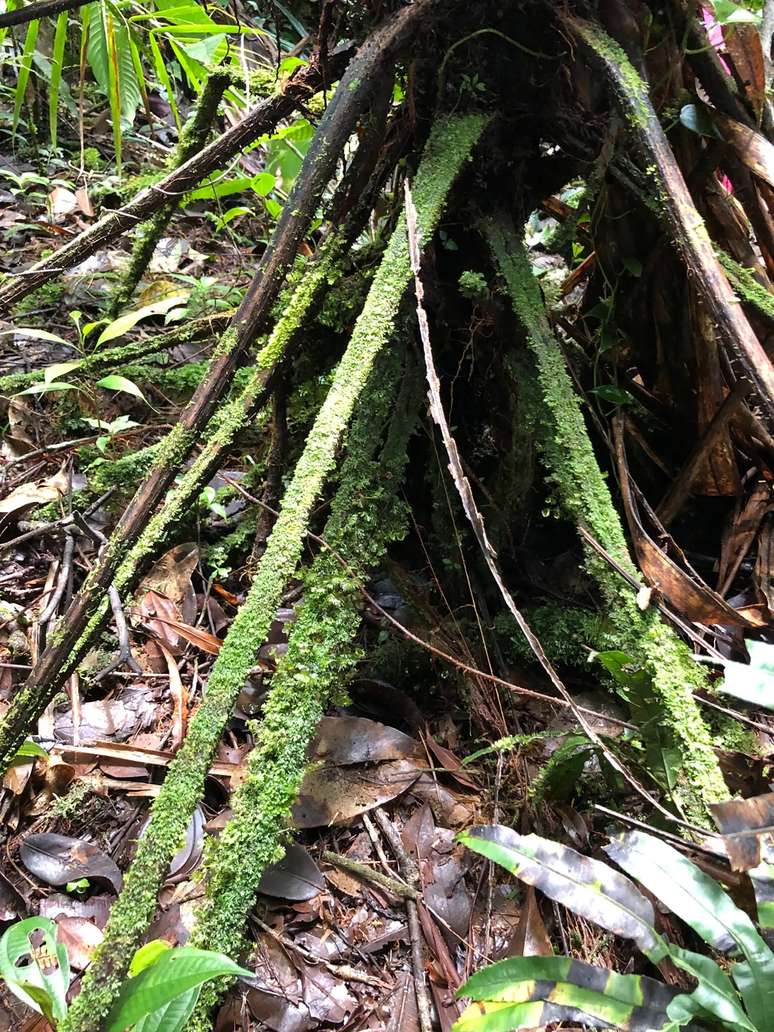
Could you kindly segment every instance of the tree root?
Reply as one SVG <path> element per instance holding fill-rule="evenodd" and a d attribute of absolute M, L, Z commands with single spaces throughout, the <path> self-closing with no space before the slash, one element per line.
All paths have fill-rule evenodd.
<path fill-rule="evenodd" d="M 714 251 L 707 229 L 699 214 L 650 100 L 648 89 L 620 46 L 597 26 L 568 15 L 561 20 L 583 44 L 592 61 L 603 70 L 627 119 L 629 128 L 648 163 L 645 171 L 654 188 L 660 212 L 679 248 L 700 298 L 711 315 L 719 335 L 754 387 L 769 421 L 774 420 L 774 367 L 738 303 Z"/>
<path fill-rule="evenodd" d="M 284 852 L 279 843 L 285 832 L 289 814 L 305 772 L 307 747 L 334 692 L 344 683 L 361 653 L 354 643 L 361 621 L 362 601 L 355 582 L 343 575 L 340 563 L 329 550 L 321 552 L 304 578 L 305 593 L 291 630 L 287 652 L 275 672 L 256 734 L 256 744 L 248 759 L 246 777 L 231 801 L 234 815 L 209 852 L 204 866 L 205 897 L 197 912 L 191 944 L 238 956 L 244 945 L 243 934 L 262 872 Z M 409 377 L 406 390 L 393 419 L 391 438 L 380 459 L 375 455 L 394 400 L 399 374 L 397 355 L 392 354 L 376 368 L 359 404 L 359 415 L 353 426 L 338 488 L 323 536 L 326 544 L 345 556 L 355 577 L 362 577 L 384 558 L 388 544 L 405 534 L 405 515 L 395 496 L 406 462 L 406 447 L 419 401 L 416 376 Z M 191 1029 L 209 1029 L 208 1014 L 219 998 L 221 986 L 204 990 Z"/>
<path fill-rule="evenodd" d="M 532 274 L 524 248 L 506 217 L 486 221 L 484 228 L 497 266 L 503 278 L 516 316 L 526 329 L 528 344 L 534 357 L 541 404 L 538 428 L 542 456 L 566 514 L 574 523 L 584 526 L 630 577 L 640 579 L 629 552 L 621 521 L 593 451 L 579 403 L 558 344 L 550 328 L 537 282 Z M 587 571 L 597 581 L 606 603 L 610 625 L 620 636 L 624 650 L 649 673 L 664 716 L 664 724 L 680 750 L 683 766 L 674 796 L 691 820 L 707 823 L 707 805 L 729 797 L 715 754 L 711 736 L 691 692 L 707 687 L 707 678 L 684 645 L 653 609 L 641 612 L 629 587 L 596 552 L 585 545 Z"/>
<path fill-rule="evenodd" d="M 419 22 L 435 7 L 437 0 L 420 0 L 410 7 L 401 9 L 371 35 L 347 68 L 319 126 L 272 237 L 236 315 L 219 342 L 207 374 L 171 432 L 159 446 L 154 467 L 125 510 L 104 551 L 65 614 L 57 640 L 43 654 L 0 726 L 0 771 L 5 769 L 22 740 L 29 720 L 42 699 L 48 700 L 62 683 L 62 670 L 69 666 L 85 635 L 98 629 L 105 614 L 105 593 L 114 579 L 118 587 L 117 569 L 145 529 L 150 516 L 171 486 L 179 470 L 232 383 L 235 372 L 269 314 L 341 155 L 361 115 L 367 110 L 382 75 L 402 49 L 413 39 Z M 270 345 L 262 353 L 267 363 L 258 370 L 245 397 L 249 407 L 267 395 L 269 382 L 276 370 Z M 245 410 L 237 408 L 231 412 L 241 425 Z M 133 571 L 138 561 L 131 550 L 127 561 Z M 221 425 L 218 433 L 228 436 L 229 430 Z M 286 340 L 275 341 L 283 351 Z M 192 468 L 202 468 L 198 459 Z"/>
<path fill-rule="evenodd" d="M 104 939 L 83 979 L 82 989 L 63 1024 L 61 1032 L 88 1032 L 101 1024 L 127 971 L 130 960 L 153 916 L 158 888 L 199 799 L 214 751 L 253 661 L 256 649 L 266 635 L 286 585 L 299 560 L 311 509 L 334 463 L 336 450 L 378 354 L 389 338 L 410 274 L 405 217 L 393 234 L 347 348 L 284 497 L 282 508 L 246 600 L 234 621 L 212 669 L 205 696 L 190 723 L 188 733 L 174 760 L 152 809 L 152 817 L 124 883 L 124 889 L 112 909 Z M 487 123 L 486 117 L 473 115 L 439 120 L 430 136 L 417 177 L 417 200 L 425 239 L 429 239 L 436 228 L 447 193 Z"/>

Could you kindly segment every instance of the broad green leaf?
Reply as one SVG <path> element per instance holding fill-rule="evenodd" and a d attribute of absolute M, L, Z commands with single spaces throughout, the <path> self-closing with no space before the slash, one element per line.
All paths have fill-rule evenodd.
<path fill-rule="evenodd" d="M 535 835 L 519 835 L 511 829 L 500 825 L 472 828 L 457 837 L 464 845 L 493 861 L 577 914 L 614 933 L 633 940 L 644 954 L 656 963 L 668 953 L 667 945 L 655 929 L 655 915 L 651 904 L 628 879 L 603 863 L 585 856 L 570 848 Z"/>
<path fill-rule="evenodd" d="M 51 919 L 34 917 L 17 922 L 9 927 L 0 940 L 0 976 L 6 983 L 10 991 L 34 1010 L 45 1015 L 52 1024 L 64 1017 L 67 1009 L 66 994 L 69 986 L 70 972 L 67 950 L 64 945 L 56 942 L 56 926 Z M 33 946 L 29 939 L 32 934 L 42 938 L 41 946 Z"/>
<path fill-rule="evenodd" d="M 758 925 L 762 935 L 770 947 L 774 947 L 774 865 L 764 861 L 759 866 L 748 871 L 755 895 L 758 921 Z"/>
<path fill-rule="evenodd" d="M 653 979 L 637 975 L 623 975 L 567 957 L 530 956 L 509 958 L 489 966 L 476 974 L 457 992 L 457 996 L 470 997 L 475 1001 L 521 1003 L 540 1001 L 570 1007 L 617 1028 L 641 1032 L 662 1026 L 667 1019 L 666 1009 L 676 995 L 676 991 Z"/>
<path fill-rule="evenodd" d="M 183 994 L 211 979 L 226 976 L 252 977 L 252 973 L 242 968 L 223 955 L 190 947 L 181 947 L 166 951 L 157 961 L 138 975 L 124 983 L 107 1019 L 106 1032 L 122 1032 Z"/>
<path fill-rule="evenodd" d="M 758 24 L 761 19 L 760 14 L 755 13 L 729 0 L 713 0 L 712 6 L 713 6 L 716 19 L 720 25 L 745 23 Z"/>
<path fill-rule="evenodd" d="M 131 961 L 128 973 L 130 977 L 134 977 L 153 964 L 159 959 L 161 955 L 171 948 L 170 944 L 163 940 L 158 939 L 154 939 L 137 949 Z"/>
<path fill-rule="evenodd" d="M 78 368 L 83 364 L 83 360 L 75 360 L 67 362 L 57 363 L 47 367 L 43 371 L 44 383 L 48 384 L 71 371 Z"/>
<path fill-rule="evenodd" d="M 19 67 L 14 102 L 12 129 L 15 134 L 19 122 L 30 74 L 40 24 L 40 20 L 34 20 L 29 23 L 25 37 L 25 41 Z"/>
<path fill-rule="evenodd" d="M 104 389 L 119 392 L 124 392 L 134 396 L 146 402 L 147 400 L 139 386 L 129 379 L 123 376 L 116 374 L 111 374 L 96 382 L 96 386 L 101 387 Z"/>
<path fill-rule="evenodd" d="M 109 101 L 113 131 L 117 167 L 120 173 L 122 127 L 128 128 L 133 122 L 135 113 L 141 99 L 129 43 L 129 29 L 108 0 L 101 0 L 84 8 L 84 26 L 88 28 L 87 51 L 88 62 L 101 89 Z"/>
<path fill-rule="evenodd" d="M 62 11 L 57 18 L 51 61 L 51 74 L 49 86 L 49 131 L 52 149 L 57 147 L 58 109 L 59 91 L 62 78 L 63 61 L 69 15 L 69 11 Z"/>
<path fill-rule="evenodd" d="M 636 878 L 665 905 L 684 921 L 713 948 L 722 951 L 736 949 L 742 952 L 747 963 L 732 966 L 732 974 L 743 995 L 749 1016 L 760 1032 L 774 1029 L 774 955 L 756 930 L 747 914 L 739 909 L 717 883 L 675 849 L 654 837 L 640 832 L 629 832 L 609 844 L 604 851 L 630 875 Z"/>
<path fill-rule="evenodd" d="M 187 292 L 167 297 L 132 311 L 127 312 L 108 324 L 101 333 L 97 341 L 97 346 L 101 345 L 122 335 L 134 327 L 139 321 L 152 316 L 165 314 L 171 309 L 184 303 L 187 298 Z"/>
<path fill-rule="evenodd" d="M 196 986 L 172 1000 L 163 1007 L 149 1014 L 134 1026 L 134 1032 L 179 1032 L 185 1027 L 186 1023 L 196 1007 L 201 990 L 201 986 Z"/>
<path fill-rule="evenodd" d="M 28 739 L 18 749 L 12 761 L 12 765 L 28 762 L 31 758 L 47 758 L 48 754 L 46 750 L 36 742 Z"/>
<path fill-rule="evenodd" d="M 722 135 L 718 130 L 704 105 L 699 103 L 691 103 L 683 106 L 680 111 L 679 118 L 681 124 L 698 135 L 716 139 L 722 139 Z"/>
<path fill-rule="evenodd" d="M 755 1028 L 745 1014 L 740 1002 L 739 995 L 733 986 L 729 977 L 710 957 L 670 944 L 670 957 L 676 965 L 698 980 L 697 988 L 689 995 L 703 1013 L 712 1015 L 733 1028 L 755 1032 Z"/>
<path fill-rule="evenodd" d="M 546 1005 L 539 1002 L 514 1004 L 493 1002 L 486 1004 L 480 1003 L 470 1004 L 452 1026 L 452 1032 L 509 1032 L 516 1029 L 532 1029 L 542 1027 L 547 1020 L 561 1020 L 569 1015 L 562 1014 L 546 1019 Z"/>

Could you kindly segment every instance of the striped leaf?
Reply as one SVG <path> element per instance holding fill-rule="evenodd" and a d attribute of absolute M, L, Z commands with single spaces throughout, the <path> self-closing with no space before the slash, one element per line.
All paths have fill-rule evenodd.
<path fill-rule="evenodd" d="M 728 976 L 710 957 L 671 945 L 670 957 L 676 965 L 698 980 L 697 988 L 688 996 L 680 996 L 668 1010 L 670 1017 L 689 1014 L 705 1019 L 710 1018 L 719 1019 L 727 1028 L 755 1032 L 741 1005 L 739 997 Z"/>
<path fill-rule="evenodd" d="M 678 993 L 649 977 L 634 975 L 623 975 L 567 957 L 508 957 L 473 976 L 457 995 L 471 997 L 475 1003 L 463 1013 L 453 1032 L 531 1027 L 527 1025 L 509 1023 L 516 1015 L 521 1022 L 519 1007 L 539 1003 L 544 1005 L 536 1024 L 545 1026 L 549 1021 L 568 1020 L 599 1027 L 613 1027 L 634 1032 L 660 1028 L 668 1022 L 666 1010 Z M 526 1015 L 534 1020 L 535 1014 L 527 1010 Z"/>
<path fill-rule="evenodd" d="M 460 834 L 459 840 L 470 849 L 501 865 L 510 872 L 577 914 L 614 933 L 633 940 L 641 951 L 656 963 L 668 954 L 668 945 L 655 929 L 655 917 L 652 905 L 630 880 L 603 863 L 584 856 L 571 848 L 534 835 L 520 835 L 505 826 L 494 825 L 473 828 Z"/>
<path fill-rule="evenodd" d="M 760 1032 L 774 1032 L 774 955 L 759 934 L 748 916 L 738 908 L 718 884 L 678 851 L 653 837 L 639 832 L 630 832 L 612 841 L 604 851 L 629 874 L 640 882 L 709 944 L 717 950 L 742 952 L 746 963 L 731 965 L 731 974 L 741 993 L 751 1020 Z"/>

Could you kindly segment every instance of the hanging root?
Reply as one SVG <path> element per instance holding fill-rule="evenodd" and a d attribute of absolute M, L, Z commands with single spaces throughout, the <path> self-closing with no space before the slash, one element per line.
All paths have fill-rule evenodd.
<path fill-rule="evenodd" d="M 123 279 L 112 300 L 111 314 L 114 319 L 131 298 L 150 262 L 158 244 L 179 204 L 180 196 L 173 195 L 148 221 L 137 227 L 129 264 Z M 177 146 L 170 159 L 168 167 L 170 172 L 182 165 L 201 151 L 205 144 L 221 99 L 232 78 L 230 71 L 223 69 L 215 69 L 209 74 L 190 121 L 182 130 Z"/>
<path fill-rule="evenodd" d="M 624 530 L 592 448 L 576 393 L 546 315 L 538 283 L 532 273 L 524 247 L 505 216 L 485 222 L 485 232 L 516 315 L 526 330 L 528 344 L 534 358 L 541 405 L 537 429 L 543 459 L 568 519 L 586 528 L 630 577 L 640 579 L 628 550 Z M 586 547 L 586 567 L 599 586 L 607 607 L 610 625 L 619 636 L 622 648 L 650 675 L 657 700 L 663 711 L 663 724 L 679 749 L 683 766 L 673 796 L 691 819 L 706 824 L 708 804 L 729 798 L 715 755 L 711 735 L 690 693 L 707 686 L 707 677 L 691 657 L 688 649 L 662 621 L 655 610 L 640 611 L 630 587 L 593 549 Z"/>
<path fill-rule="evenodd" d="M 219 740 L 254 659 L 256 649 L 266 636 L 288 580 L 298 564 L 312 507 L 335 461 L 336 450 L 378 353 L 389 339 L 410 272 L 404 217 L 394 232 L 328 394 L 308 438 L 244 605 L 240 609 L 211 671 L 206 692 L 152 808 L 152 817 L 126 878 L 123 891 L 112 908 L 104 939 L 83 979 L 83 987 L 62 1026 L 62 1032 L 90 1032 L 107 1013 L 154 912 L 158 888 L 203 791 L 204 780 Z M 417 180 L 417 199 L 424 239 L 433 236 L 448 191 L 487 122 L 483 116 L 471 115 L 441 120 L 436 124 L 426 147 Z"/>
<path fill-rule="evenodd" d="M 206 889 L 190 944 L 238 956 L 244 946 L 243 933 L 264 868 L 282 855 L 281 840 L 305 770 L 307 747 L 332 695 L 344 682 L 361 653 L 355 642 L 360 625 L 362 601 L 354 578 L 363 577 L 383 559 L 389 543 L 405 534 L 405 514 L 396 497 L 406 461 L 406 447 L 419 401 L 419 381 L 413 369 L 407 374 L 397 407 L 393 405 L 399 376 L 399 356 L 394 351 L 376 368 L 359 404 L 359 415 L 353 426 L 337 492 L 323 536 L 326 544 L 348 563 L 349 580 L 334 552 L 322 551 L 304 578 L 305 594 L 292 627 L 287 651 L 274 675 L 257 732 L 256 745 L 248 760 L 246 778 L 232 800 L 233 817 L 211 848 L 204 867 Z M 190 1029 L 209 1029 L 208 1015 L 223 987 L 212 987 L 204 992 Z M 376 454 L 384 425 L 394 407 L 389 439 L 380 457 Z"/>

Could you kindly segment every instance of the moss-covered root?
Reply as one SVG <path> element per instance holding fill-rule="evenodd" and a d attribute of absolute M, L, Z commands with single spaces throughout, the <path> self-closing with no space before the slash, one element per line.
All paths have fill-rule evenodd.
<path fill-rule="evenodd" d="M 230 71 L 216 69 L 210 72 L 191 118 L 183 128 L 177 145 L 168 163 L 168 171 L 175 169 L 197 154 L 204 146 L 221 99 L 232 78 Z M 159 242 L 180 202 L 180 197 L 173 196 L 152 218 L 138 227 L 136 233 L 128 267 L 111 303 L 111 313 L 114 318 L 129 301 L 148 266 Z"/>
<path fill-rule="evenodd" d="M 206 889 L 191 940 L 192 945 L 240 956 L 245 926 L 263 870 L 283 853 L 280 843 L 305 770 L 306 750 L 330 697 L 344 682 L 361 653 L 355 642 L 361 619 L 361 601 L 356 582 L 349 578 L 331 552 L 322 551 L 305 577 L 305 595 L 292 628 L 287 652 L 274 676 L 257 733 L 256 745 L 248 760 L 246 778 L 232 801 L 234 816 L 211 847 L 204 868 Z M 420 377 L 408 375 L 398 406 L 394 410 L 388 444 L 377 462 L 376 451 L 397 385 L 397 363 L 392 357 L 375 372 L 360 405 L 324 538 L 333 549 L 347 560 L 351 573 L 360 578 L 382 560 L 388 545 L 405 533 L 405 509 L 395 498 L 406 462 L 406 447 L 421 393 Z M 202 1032 L 210 1027 L 209 1013 L 219 998 L 220 986 L 211 986 L 204 992 L 187 1032 Z"/>
<path fill-rule="evenodd" d="M 486 221 L 485 231 L 516 315 L 526 330 L 528 345 L 534 357 L 541 406 L 536 427 L 543 459 L 567 517 L 586 528 L 627 573 L 638 576 L 627 546 L 622 524 L 595 456 L 576 393 L 546 315 L 538 283 L 532 273 L 524 247 L 506 217 Z M 621 641 L 622 647 L 650 673 L 667 725 L 682 756 L 682 772 L 675 796 L 687 814 L 697 821 L 707 822 L 707 804 L 729 797 L 713 748 L 712 739 L 691 692 L 706 685 L 706 676 L 692 659 L 688 650 L 654 610 L 640 611 L 629 587 L 611 567 L 590 548 L 586 550 L 586 566 L 599 585 L 609 611 L 610 622 Z"/>
<path fill-rule="evenodd" d="M 298 563 L 311 509 L 333 464 L 338 445 L 377 355 L 389 337 L 411 273 L 404 218 L 392 236 L 325 401 L 309 435 L 246 600 L 235 620 L 212 669 L 206 692 L 152 808 L 152 820 L 140 843 L 122 892 L 113 907 L 103 940 L 84 978 L 83 987 L 62 1026 L 61 1032 L 92 1032 L 100 1026 L 127 971 L 132 956 L 152 918 L 159 884 L 178 846 L 203 789 L 204 780 L 219 739 L 252 663 L 257 645 L 265 638 L 285 586 Z M 432 238 L 448 191 L 487 122 L 476 114 L 439 121 L 432 131 L 416 178 L 416 199 L 423 240 Z"/>

